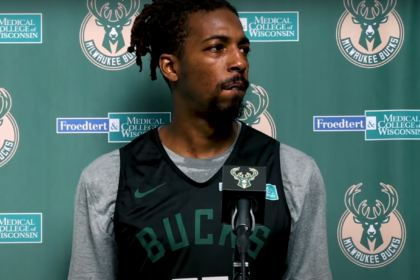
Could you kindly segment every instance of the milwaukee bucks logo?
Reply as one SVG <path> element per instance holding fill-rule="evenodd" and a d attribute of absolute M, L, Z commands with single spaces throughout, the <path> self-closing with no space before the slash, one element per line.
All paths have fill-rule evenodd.
<path fill-rule="evenodd" d="M 268 111 L 269 101 L 269 96 L 265 89 L 260 86 L 255 85 L 251 83 L 252 90 L 251 94 L 247 94 L 247 99 L 245 103 L 245 106 L 242 117 L 239 119 L 244 123 L 262 132 L 271 137 L 276 138 L 276 126 L 274 120 Z"/>
<path fill-rule="evenodd" d="M 336 36 L 338 45 L 342 53 L 349 61 L 358 66 L 366 68 L 373 68 L 381 66 L 392 60 L 398 53 L 403 45 L 404 35 L 404 27 L 401 18 L 395 9 L 397 2 L 396 0 L 343 0 L 346 11 L 342 15 L 338 23 Z"/>
<path fill-rule="evenodd" d="M 236 168 L 231 169 L 231 174 L 237 181 L 238 179 L 238 186 L 244 189 L 251 187 L 251 182 L 249 182 L 253 180 L 258 176 L 258 172 L 257 170 L 253 168 L 249 168 L 249 170 L 253 173 L 248 173 L 247 171 L 244 175 L 242 172 L 237 173 L 237 172 L 240 168 L 238 167 Z"/>
<path fill-rule="evenodd" d="M 406 231 L 404 221 L 396 208 L 398 204 L 398 195 L 395 189 L 391 185 L 380 183 L 382 187 L 382 199 L 379 199 L 379 193 L 373 204 L 363 195 L 361 188 L 362 182 L 349 188 L 346 193 L 344 201 L 347 209 L 341 219 L 338 228 L 338 238 L 340 246 L 343 252 L 351 261 L 360 266 L 370 268 L 382 267 L 396 259 L 401 252 L 404 246 L 406 238 Z"/>
<path fill-rule="evenodd" d="M 89 12 L 83 22 L 80 31 L 80 44 L 86 56 L 92 63 L 101 68 L 108 70 L 120 70 L 129 67 L 134 63 L 136 58 L 134 54 L 126 52 L 130 42 L 131 27 L 138 13 L 140 6 L 140 0 L 130 0 L 128 6 L 120 2 L 114 1 L 106 3 L 99 7 L 96 0 L 87 0 L 87 7 Z"/>
<path fill-rule="evenodd" d="M 3 166 L 12 158 L 15 153 L 19 143 L 19 132 L 17 124 L 10 112 L 12 105 L 12 100 L 10 94 L 4 89 L 0 87 L 0 167 Z"/>

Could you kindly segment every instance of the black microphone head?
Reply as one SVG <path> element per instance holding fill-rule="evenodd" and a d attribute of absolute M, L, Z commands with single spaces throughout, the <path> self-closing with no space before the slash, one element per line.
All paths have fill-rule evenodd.
<path fill-rule="evenodd" d="M 222 216 L 221 218 L 222 224 L 232 224 L 232 212 L 237 201 L 242 198 L 246 198 L 250 201 L 255 220 L 255 225 L 263 225 L 264 221 L 266 193 L 266 168 L 259 166 L 223 166 L 222 181 L 222 201 L 221 210 Z"/>

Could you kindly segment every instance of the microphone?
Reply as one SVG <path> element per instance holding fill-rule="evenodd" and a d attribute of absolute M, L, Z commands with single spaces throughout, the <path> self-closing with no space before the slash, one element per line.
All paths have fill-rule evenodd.
<path fill-rule="evenodd" d="M 222 224 L 226 224 L 230 225 L 234 222 L 238 221 L 238 224 L 246 225 L 246 217 L 245 211 L 249 213 L 252 209 L 252 214 L 253 224 L 251 224 L 252 231 L 256 225 L 260 226 L 264 225 L 264 221 L 266 194 L 266 167 L 240 166 L 230 166 L 224 165 L 222 171 L 222 191 L 221 220 Z M 241 199 L 248 200 L 250 210 L 246 211 L 248 206 Z M 235 224 L 232 229 L 236 232 L 237 229 Z M 235 217 L 235 221 L 231 219 Z"/>
<path fill-rule="evenodd" d="M 263 225 L 264 223 L 266 188 L 266 171 L 265 167 L 238 166 L 223 166 L 222 181 L 222 201 L 221 218 L 222 224 L 231 224 L 233 233 L 237 236 L 236 242 L 237 244 L 234 259 L 234 279 L 248 279 L 250 273 L 246 273 L 246 261 L 248 253 L 249 237 L 256 225 Z M 241 274 L 236 270 L 241 266 Z M 237 261 L 240 257 L 240 263 Z"/>

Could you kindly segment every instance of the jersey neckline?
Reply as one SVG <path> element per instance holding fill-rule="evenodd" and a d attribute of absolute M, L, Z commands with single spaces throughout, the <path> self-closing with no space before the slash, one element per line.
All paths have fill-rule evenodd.
<path fill-rule="evenodd" d="M 162 154 L 164 159 L 167 163 L 179 177 L 188 183 L 197 187 L 206 187 L 211 184 L 219 178 L 221 174 L 224 165 L 229 165 L 237 153 L 245 133 L 246 125 L 242 121 L 241 124 L 240 131 L 233 148 L 230 154 L 223 165 L 219 169 L 210 179 L 204 182 L 197 182 L 193 180 L 182 172 L 170 158 L 165 149 L 161 141 L 158 133 L 158 129 L 154 129 L 152 136 L 158 148 Z"/>

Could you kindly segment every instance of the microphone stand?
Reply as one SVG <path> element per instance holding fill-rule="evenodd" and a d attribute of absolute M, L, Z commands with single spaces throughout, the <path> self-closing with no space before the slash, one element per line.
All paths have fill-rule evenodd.
<path fill-rule="evenodd" d="M 250 280 L 250 273 L 248 259 L 249 236 L 253 232 L 255 225 L 255 220 L 249 200 L 245 198 L 238 199 L 232 218 L 232 225 L 233 233 L 237 236 L 236 241 L 236 245 L 235 251 L 233 257 L 233 280 Z"/>

